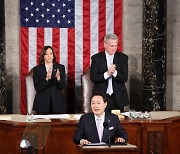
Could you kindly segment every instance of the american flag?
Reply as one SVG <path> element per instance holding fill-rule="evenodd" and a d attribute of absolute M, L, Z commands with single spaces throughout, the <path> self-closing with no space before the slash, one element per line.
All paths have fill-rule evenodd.
<path fill-rule="evenodd" d="M 25 81 L 25 77 L 32 68 L 37 65 L 41 49 L 45 45 L 49 45 L 53 47 L 56 53 L 57 61 L 65 66 L 67 75 L 67 108 L 69 113 L 75 112 L 75 102 L 79 102 L 81 100 L 79 90 L 81 86 L 81 75 L 90 65 L 91 60 L 90 57 L 96 53 L 103 50 L 103 39 L 106 33 L 115 33 L 119 38 L 119 51 L 122 51 L 122 0 L 20 0 L 20 18 L 21 22 L 20 33 L 20 45 L 21 69 L 20 73 L 21 81 L 20 105 L 22 114 L 26 114 L 26 104 Z"/>

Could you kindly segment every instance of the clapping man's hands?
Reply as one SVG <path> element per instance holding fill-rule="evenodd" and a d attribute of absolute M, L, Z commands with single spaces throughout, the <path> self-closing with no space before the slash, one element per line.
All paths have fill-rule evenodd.
<path fill-rule="evenodd" d="M 110 67 L 109 67 L 107 72 L 109 76 L 113 76 L 111 75 L 115 72 L 116 68 L 116 65 L 115 64 L 111 64 Z"/>

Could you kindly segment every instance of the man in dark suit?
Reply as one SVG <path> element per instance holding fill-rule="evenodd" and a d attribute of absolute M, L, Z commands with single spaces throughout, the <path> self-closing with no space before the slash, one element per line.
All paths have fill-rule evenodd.
<path fill-rule="evenodd" d="M 124 54 L 117 51 L 118 41 L 118 37 L 114 34 L 107 34 L 104 39 L 104 46 L 105 50 L 92 56 L 91 59 L 92 59 L 90 71 L 90 78 L 93 83 L 94 83 L 93 92 L 97 91 L 101 91 L 108 94 L 108 103 L 107 110 L 109 111 L 115 109 L 119 109 L 124 112 L 124 106 L 128 105 L 129 103 L 127 91 L 125 84 L 127 82 L 128 76 L 128 56 Z"/>
<path fill-rule="evenodd" d="M 127 142 L 128 138 L 126 133 L 121 124 L 119 119 L 117 115 L 108 112 L 104 112 L 107 105 L 107 99 L 105 94 L 101 92 L 96 92 L 91 96 L 91 100 L 90 98 L 92 112 L 81 116 L 78 126 L 73 139 L 76 144 L 80 144 L 82 145 L 92 143 L 97 143 L 102 142 L 106 143 L 123 142 Z M 117 138 L 115 141 L 115 137 Z"/>

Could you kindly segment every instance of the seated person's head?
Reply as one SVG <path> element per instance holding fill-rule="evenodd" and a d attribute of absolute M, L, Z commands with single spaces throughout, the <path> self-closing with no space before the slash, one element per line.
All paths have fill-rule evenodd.
<path fill-rule="evenodd" d="M 90 103 L 92 112 L 96 115 L 96 116 L 101 117 L 104 112 L 105 109 L 107 105 L 107 101 L 106 94 L 105 94 L 102 92 L 97 92 L 93 93 L 93 94 L 90 99 Z"/>

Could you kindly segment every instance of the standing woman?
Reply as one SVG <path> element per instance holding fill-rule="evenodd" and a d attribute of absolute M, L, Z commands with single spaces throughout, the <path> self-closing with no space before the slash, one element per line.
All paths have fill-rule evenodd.
<path fill-rule="evenodd" d="M 44 46 L 41 51 L 40 55 L 39 64 L 38 66 L 34 67 L 33 72 L 33 77 L 34 85 L 36 92 L 36 93 L 34 101 L 33 110 L 35 110 L 37 114 L 56 114 L 63 113 L 64 111 L 65 106 L 65 102 L 63 94 L 63 88 L 64 90 L 66 84 L 65 79 L 65 69 L 64 65 L 60 64 L 57 63 L 55 53 L 52 47 L 50 46 Z"/>

